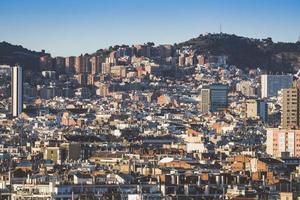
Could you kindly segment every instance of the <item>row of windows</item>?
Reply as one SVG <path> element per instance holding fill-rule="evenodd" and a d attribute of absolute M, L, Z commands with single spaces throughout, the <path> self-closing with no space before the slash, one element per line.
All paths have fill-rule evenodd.
<path fill-rule="evenodd" d="M 297 102 L 293 102 L 290 104 L 294 105 L 297 105 Z M 287 102 L 288 106 L 290 103 L 291 102 Z"/>

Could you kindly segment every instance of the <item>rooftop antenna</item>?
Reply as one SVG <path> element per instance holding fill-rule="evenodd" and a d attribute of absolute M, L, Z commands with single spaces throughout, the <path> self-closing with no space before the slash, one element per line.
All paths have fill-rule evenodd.
<path fill-rule="evenodd" d="M 220 22 L 220 28 L 219 26 L 220 30 L 220 34 L 222 34 L 222 24 Z"/>

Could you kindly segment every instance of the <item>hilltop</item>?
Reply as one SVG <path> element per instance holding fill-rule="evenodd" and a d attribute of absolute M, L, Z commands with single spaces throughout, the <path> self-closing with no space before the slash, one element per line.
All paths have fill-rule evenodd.
<path fill-rule="evenodd" d="M 291 72 L 300 69 L 300 42 L 292 43 L 276 42 L 278 43 L 273 42 L 271 38 L 261 39 L 255 39 L 233 35 L 221 33 L 219 34 L 213 34 L 199 35 L 199 37 L 195 38 L 189 40 L 175 45 L 178 49 L 188 46 L 194 50 L 198 53 L 203 54 L 207 54 L 218 55 L 223 54 L 228 55 L 228 59 L 229 64 L 235 65 L 243 69 L 255 68 L 259 67 L 264 70 L 274 72 Z"/>
<path fill-rule="evenodd" d="M 20 45 L 14 45 L 4 41 L 0 43 L 0 64 L 4 64 L 13 65 L 19 64 L 23 66 L 27 70 L 34 71 L 38 71 L 39 69 L 39 57 L 46 54 L 43 52 L 38 52 L 26 49 Z"/>

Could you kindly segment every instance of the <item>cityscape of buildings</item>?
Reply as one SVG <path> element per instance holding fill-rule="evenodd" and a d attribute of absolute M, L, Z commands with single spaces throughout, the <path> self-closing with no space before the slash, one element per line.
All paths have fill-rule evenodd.
<path fill-rule="evenodd" d="M 186 46 L 178 50 L 172 45 L 158 45 L 148 44 L 116 46 L 90 54 L 66 57 L 52 57 L 48 53 L 39 58 L 40 71 L 30 73 L 20 65 L 10 66 L 0 65 L 0 139 L 0 200 L 55 200 L 124 199 L 128 200 L 159 199 L 275 199 L 293 200 L 300 197 L 300 81 L 292 74 L 268 74 L 260 69 L 243 70 L 227 63 L 228 55 L 200 54 Z"/>

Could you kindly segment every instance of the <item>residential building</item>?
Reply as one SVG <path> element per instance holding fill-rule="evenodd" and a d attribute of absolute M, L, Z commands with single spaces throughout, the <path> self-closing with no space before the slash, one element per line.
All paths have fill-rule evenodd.
<path fill-rule="evenodd" d="M 267 136 L 266 145 L 267 147 L 266 152 L 271 155 L 275 157 L 281 157 L 283 153 L 289 153 L 290 156 L 295 156 L 299 157 L 300 155 L 300 130 L 285 129 L 271 128 L 267 130 Z"/>
<path fill-rule="evenodd" d="M 282 103 L 281 114 L 281 127 L 287 129 L 285 128 L 290 128 L 294 129 L 294 128 L 298 129 L 300 126 L 300 92 L 299 88 L 295 87 L 291 87 L 293 88 L 282 89 L 281 92 L 281 99 Z"/>

